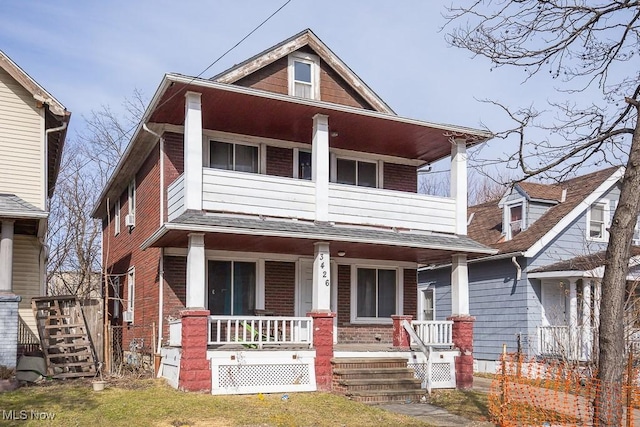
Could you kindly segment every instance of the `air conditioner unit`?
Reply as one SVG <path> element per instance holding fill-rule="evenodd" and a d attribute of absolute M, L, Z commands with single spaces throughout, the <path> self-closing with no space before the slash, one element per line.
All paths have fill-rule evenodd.
<path fill-rule="evenodd" d="M 127 214 L 125 217 L 125 226 L 131 227 L 135 226 L 135 214 Z"/>
<path fill-rule="evenodd" d="M 133 311 L 124 311 L 123 314 L 123 321 L 125 322 L 132 323 L 134 319 Z"/>

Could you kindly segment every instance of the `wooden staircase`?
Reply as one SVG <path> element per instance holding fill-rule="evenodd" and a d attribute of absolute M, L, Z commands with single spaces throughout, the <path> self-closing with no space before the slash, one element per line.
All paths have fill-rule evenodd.
<path fill-rule="evenodd" d="M 333 368 L 333 382 L 332 386 L 334 391 L 343 394 L 353 400 L 369 404 L 380 404 L 394 402 L 417 403 L 425 395 L 425 391 L 421 387 L 421 380 L 415 378 L 413 369 L 407 367 L 407 360 L 403 358 L 333 358 L 332 362 Z"/>
<path fill-rule="evenodd" d="M 35 316 L 42 349 L 44 354 L 48 372 L 48 376 L 55 378 L 83 377 L 96 375 L 96 364 L 86 325 L 80 304 L 75 296 L 53 296 L 32 298 L 32 308 Z"/>

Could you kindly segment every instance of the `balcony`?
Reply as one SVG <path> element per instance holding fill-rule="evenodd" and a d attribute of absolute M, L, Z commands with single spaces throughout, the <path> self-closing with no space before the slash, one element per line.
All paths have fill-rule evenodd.
<path fill-rule="evenodd" d="M 327 206 L 318 206 L 315 184 L 310 181 L 266 175 L 235 172 L 208 168 L 203 168 L 202 185 L 202 210 L 209 211 L 278 217 L 313 221 L 317 219 L 318 210 L 328 211 L 328 222 L 370 226 L 390 227 L 455 234 L 456 204 L 455 199 L 412 193 L 329 183 Z M 185 211 L 184 202 L 184 179 L 182 175 L 168 187 L 168 221 L 173 220 Z"/>

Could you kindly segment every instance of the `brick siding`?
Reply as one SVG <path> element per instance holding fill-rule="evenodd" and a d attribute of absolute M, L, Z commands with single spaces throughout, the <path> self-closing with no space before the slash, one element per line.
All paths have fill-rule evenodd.
<path fill-rule="evenodd" d="M 295 312 L 295 263 L 291 262 L 283 262 L 267 261 L 265 264 L 265 309 L 272 312 L 278 316 L 294 316 Z"/>
<path fill-rule="evenodd" d="M 383 183 L 385 189 L 415 193 L 417 192 L 417 172 L 415 166 L 395 164 L 393 163 L 384 163 L 383 176 Z"/>
<path fill-rule="evenodd" d="M 293 176 L 293 150 L 291 149 L 271 146 L 267 146 L 267 155 L 266 174 L 269 175 L 292 178 Z"/>

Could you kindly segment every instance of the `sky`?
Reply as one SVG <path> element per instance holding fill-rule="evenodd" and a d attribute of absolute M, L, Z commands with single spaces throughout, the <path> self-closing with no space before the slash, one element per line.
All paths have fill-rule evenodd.
<path fill-rule="evenodd" d="M 147 99 L 151 98 L 165 73 L 172 72 L 197 76 L 287 1 L 281 0 L 194 1 L 133 0 L 85 1 L 3 0 L 0 4 L 0 48 L 73 113 L 68 136 L 81 132 L 91 111 L 107 105 L 116 111 L 124 111 L 123 100 L 139 89 Z M 523 70 L 501 69 L 490 71 L 489 61 L 483 58 L 473 58 L 469 52 L 448 46 L 442 28 L 446 21 L 443 17 L 450 0 L 365 0 L 291 0 L 286 6 L 251 36 L 202 75 L 208 78 L 310 27 L 316 35 L 401 116 L 438 123 L 452 124 L 498 131 L 511 125 L 498 109 L 478 101 L 482 99 L 493 99 L 511 106 L 541 105 L 554 94 L 552 85 L 533 81 L 523 84 L 525 76 Z M 496 153 L 515 148 L 502 140 L 492 140 L 486 147 Z"/>

